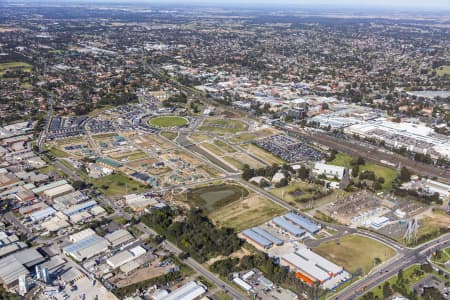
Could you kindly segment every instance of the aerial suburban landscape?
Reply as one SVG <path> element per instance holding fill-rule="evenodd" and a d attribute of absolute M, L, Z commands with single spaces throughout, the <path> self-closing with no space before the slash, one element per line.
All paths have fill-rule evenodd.
<path fill-rule="evenodd" d="M 0 1 L 0 299 L 158 300 L 307 299 L 334 300 L 450 300 L 450 7 L 448 1 L 430 0 L 425 10 L 422 1 L 393 1 L 363 1 L 367 6 L 352 6 L 351 2 L 315 5 L 314 0 L 283 4 L 257 0 L 226 3 L 210 1 L 113 1 Z"/>

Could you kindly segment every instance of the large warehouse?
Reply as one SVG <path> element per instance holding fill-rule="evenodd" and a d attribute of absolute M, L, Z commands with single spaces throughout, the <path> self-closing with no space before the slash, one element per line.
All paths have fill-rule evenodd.
<path fill-rule="evenodd" d="M 306 248 L 302 248 L 293 253 L 286 254 L 281 257 L 281 262 L 290 267 L 294 271 L 295 271 L 298 278 L 311 285 L 317 283 L 321 284 L 344 271 L 342 267 L 336 265 L 328 260 Z"/>
<path fill-rule="evenodd" d="M 276 217 L 272 220 L 274 224 L 293 235 L 297 237 L 300 237 L 305 234 L 305 230 L 302 229 L 298 226 L 290 222 L 286 219 L 283 217 Z"/>
<path fill-rule="evenodd" d="M 307 231 L 313 234 L 317 233 L 321 229 L 320 225 L 319 225 L 310 219 L 306 217 L 290 212 L 286 214 L 285 213 L 284 217 L 294 223 L 298 225 Z"/>
<path fill-rule="evenodd" d="M 202 285 L 201 285 L 194 281 L 191 281 L 161 299 L 164 300 L 193 300 L 206 293 L 206 288 Z"/>
<path fill-rule="evenodd" d="M 128 250 L 123 251 L 107 259 L 107 264 L 109 265 L 114 269 L 115 269 L 145 254 L 146 250 L 140 246 L 138 246 Z"/>
<path fill-rule="evenodd" d="M 270 248 L 274 245 L 282 245 L 283 241 L 274 236 L 265 230 L 261 228 L 257 227 L 253 227 L 253 228 L 245 230 L 242 232 L 242 236 L 251 244 L 257 248 L 261 250 L 269 249 Z"/>
<path fill-rule="evenodd" d="M 109 242 L 105 239 L 95 234 L 88 237 L 84 239 L 78 241 L 71 245 L 67 246 L 63 248 L 63 252 L 78 261 L 82 261 L 92 257 L 108 250 Z"/>

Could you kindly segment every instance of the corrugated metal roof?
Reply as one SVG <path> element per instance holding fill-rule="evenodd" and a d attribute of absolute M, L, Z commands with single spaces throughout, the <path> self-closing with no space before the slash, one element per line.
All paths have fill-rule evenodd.
<path fill-rule="evenodd" d="M 265 238 L 273 243 L 277 245 L 279 245 L 283 244 L 283 241 L 279 239 L 270 233 L 263 229 L 259 227 L 254 227 L 251 229 L 259 235 Z"/>
<path fill-rule="evenodd" d="M 285 218 L 281 217 L 277 217 L 272 220 L 276 225 L 277 225 L 287 231 L 296 236 L 300 236 L 304 234 L 306 232 L 305 231 L 292 223 L 286 220 Z"/>
<path fill-rule="evenodd" d="M 320 226 L 308 218 L 302 216 L 294 213 L 289 213 L 285 214 L 284 217 L 300 226 L 309 232 L 314 233 L 315 233 L 320 230 Z"/>
<path fill-rule="evenodd" d="M 248 230 L 245 230 L 241 233 L 243 234 L 252 240 L 265 248 L 270 247 L 271 247 L 273 243 L 269 240 L 256 233 L 256 232 L 250 229 L 246 229 Z"/>

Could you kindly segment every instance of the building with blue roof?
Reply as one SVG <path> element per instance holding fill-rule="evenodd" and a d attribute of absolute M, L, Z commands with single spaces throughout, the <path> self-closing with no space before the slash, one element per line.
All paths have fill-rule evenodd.
<path fill-rule="evenodd" d="M 257 234 L 272 242 L 273 244 L 278 245 L 282 245 L 283 243 L 284 242 L 280 239 L 276 237 L 267 231 L 259 227 L 254 227 L 250 230 L 252 230 Z"/>
<path fill-rule="evenodd" d="M 242 232 L 242 233 L 248 242 L 256 247 L 260 249 L 267 249 L 271 247 L 272 247 L 273 243 L 269 240 L 259 235 L 254 231 L 251 229 L 247 229 Z"/>
<path fill-rule="evenodd" d="M 272 222 L 286 231 L 297 237 L 299 237 L 305 234 L 305 231 L 296 225 L 288 221 L 283 217 L 276 217 L 271 221 L 274 221 Z"/>
<path fill-rule="evenodd" d="M 321 229 L 319 225 L 308 218 L 291 212 L 285 214 L 284 217 L 294 223 L 305 229 L 307 231 L 314 234 L 318 232 Z"/>

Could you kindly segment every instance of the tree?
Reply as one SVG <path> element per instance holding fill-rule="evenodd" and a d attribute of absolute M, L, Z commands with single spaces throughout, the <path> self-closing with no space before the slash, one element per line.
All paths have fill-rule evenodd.
<path fill-rule="evenodd" d="M 400 172 L 399 179 L 401 183 L 410 181 L 411 175 L 410 171 L 405 167 L 402 167 Z"/>
<path fill-rule="evenodd" d="M 309 178 L 310 170 L 304 166 L 302 165 L 300 169 L 297 172 L 298 177 L 302 180 L 307 180 L 305 179 Z"/>
<path fill-rule="evenodd" d="M 383 291 L 383 295 L 384 299 L 385 299 L 389 298 L 392 294 L 393 292 L 391 287 L 389 283 L 389 282 L 386 281 L 383 285 L 382 289 Z"/>
<path fill-rule="evenodd" d="M 351 173 L 352 177 L 355 177 L 355 179 L 358 175 L 359 171 L 359 167 L 360 166 L 357 165 L 353 166 Z"/>

